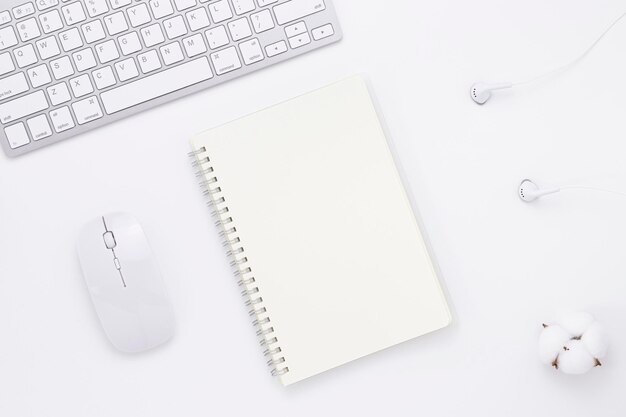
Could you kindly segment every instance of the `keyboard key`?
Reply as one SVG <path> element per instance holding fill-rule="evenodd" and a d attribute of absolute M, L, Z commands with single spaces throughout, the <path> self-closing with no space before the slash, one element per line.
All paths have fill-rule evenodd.
<path fill-rule="evenodd" d="M 239 69 L 242 65 L 241 63 L 235 47 L 231 47 L 224 50 L 211 54 L 211 59 L 218 75 L 222 75 L 235 70 Z"/>
<path fill-rule="evenodd" d="M 87 74 L 84 74 L 70 80 L 70 86 L 75 97 L 78 98 L 93 93 L 94 89 L 89 77 Z"/>
<path fill-rule="evenodd" d="M 265 52 L 269 58 L 278 55 L 283 54 L 288 51 L 287 50 L 287 44 L 285 41 L 281 41 L 272 44 L 265 47 Z"/>
<path fill-rule="evenodd" d="M 227 0 L 221 0 L 216 2 L 209 4 L 209 10 L 212 18 L 215 23 L 219 23 L 227 20 L 232 18 L 233 16 L 231 9 Z"/>
<path fill-rule="evenodd" d="M 14 53 L 15 57 L 18 67 L 23 68 L 32 64 L 36 63 L 38 60 L 34 48 L 30 43 L 24 46 L 16 49 L 15 48 Z"/>
<path fill-rule="evenodd" d="M 142 49 L 138 34 L 135 31 L 130 33 L 122 36 L 118 38 L 118 42 L 120 46 L 123 55 L 129 55 Z"/>
<path fill-rule="evenodd" d="M 16 19 L 20 19 L 33 14 L 35 13 L 35 9 L 33 3 L 29 2 L 13 8 L 12 10 L 13 14 Z"/>
<path fill-rule="evenodd" d="M 152 19 L 149 12 L 148 7 L 144 2 L 138 5 L 127 9 L 127 13 L 132 27 L 137 27 L 147 23 L 151 21 Z"/>
<path fill-rule="evenodd" d="M 68 56 L 64 56 L 56 60 L 50 62 L 51 68 L 55 79 L 59 80 L 66 77 L 70 76 L 74 74 L 74 70 L 69 57 Z"/>
<path fill-rule="evenodd" d="M 240 50 L 245 64 L 248 65 L 264 60 L 264 56 L 260 45 L 258 39 L 254 39 L 247 41 L 240 44 Z"/>
<path fill-rule="evenodd" d="M 119 79 L 123 82 L 136 77 L 140 74 L 139 73 L 137 67 L 133 58 L 129 58 L 129 59 L 115 63 L 114 66 L 118 75 Z"/>
<path fill-rule="evenodd" d="M 12 19 L 10 13 L 7 11 L 4 11 L 0 12 L 0 25 L 3 25 L 9 23 Z"/>
<path fill-rule="evenodd" d="M 22 93 L 29 90 L 29 86 L 24 73 L 18 73 L 11 76 L 1 79 L 0 80 L 0 101 L 4 100 Z"/>
<path fill-rule="evenodd" d="M 46 10 L 59 4 L 58 0 L 36 0 L 36 3 L 39 10 L 42 11 Z"/>
<path fill-rule="evenodd" d="M 41 115 L 30 119 L 26 122 L 30 131 L 31 135 L 35 141 L 43 139 L 52 135 L 52 130 L 48 121 L 47 117 L 45 115 Z"/>
<path fill-rule="evenodd" d="M 87 43 L 92 43 L 104 39 L 106 36 L 102 23 L 99 19 L 94 21 L 83 25 L 82 24 L 81 29 Z"/>
<path fill-rule="evenodd" d="M 285 32 L 287 37 L 290 38 L 301 34 L 307 31 L 307 28 L 305 23 L 301 21 L 301 22 L 296 23 L 289 26 L 285 27 Z"/>
<path fill-rule="evenodd" d="M 67 25 L 75 24 L 86 20 L 86 16 L 83 7 L 80 2 L 76 2 L 63 7 L 62 8 L 62 13 L 64 18 Z"/>
<path fill-rule="evenodd" d="M 261 33 L 274 28 L 275 26 L 270 10 L 264 10 L 260 12 L 252 15 L 251 16 L 252 27 L 253 26 L 256 33 Z"/>
<path fill-rule="evenodd" d="M 323 0 L 292 0 L 273 7 L 273 8 L 278 24 L 282 25 L 322 11 L 327 9 Z"/>
<path fill-rule="evenodd" d="M 51 36 L 40 40 L 36 42 L 37 49 L 41 58 L 45 60 L 58 55 L 61 53 L 60 48 L 57 41 L 55 37 Z"/>
<path fill-rule="evenodd" d="M 170 0 L 150 0 L 150 6 L 154 15 L 155 19 L 160 19 L 164 17 L 168 16 L 174 13 L 174 10 Z"/>
<path fill-rule="evenodd" d="M 0 104 L 0 120 L 3 124 L 10 123 L 10 122 L 36 113 L 48 108 L 48 104 L 45 95 L 43 91 L 36 91 L 36 92 L 29 94 L 8 102 Z"/>
<path fill-rule="evenodd" d="M 185 50 L 187 54 L 190 58 L 198 55 L 207 52 L 207 48 L 201 34 L 196 34 L 196 35 L 183 39 L 183 43 Z"/>
<path fill-rule="evenodd" d="M 232 0 L 236 15 L 241 15 L 249 12 L 255 10 L 255 7 L 254 0 Z"/>
<path fill-rule="evenodd" d="M 76 120 L 80 126 L 81 125 L 100 118 L 103 117 L 103 113 L 97 98 L 94 96 L 72 104 Z"/>
<path fill-rule="evenodd" d="M 53 10 L 49 12 L 41 15 L 40 14 L 39 18 L 43 31 L 43 32 L 47 34 L 58 30 L 64 27 L 63 25 L 60 14 L 58 10 Z"/>
<path fill-rule="evenodd" d="M 205 32 L 205 34 L 209 43 L 209 47 L 212 49 L 217 49 L 228 44 L 229 40 L 226 30 L 224 26 L 220 26 L 209 30 Z"/>
<path fill-rule="evenodd" d="M 18 44 L 18 41 L 13 27 L 9 26 L 2 29 L 0 29 L 0 51 L 14 46 Z"/>
<path fill-rule="evenodd" d="M 109 66 L 107 66 L 92 72 L 92 76 L 96 85 L 97 89 L 104 89 L 110 87 L 116 83 L 115 77 L 112 68 Z"/>
<path fill-rule="evenodd" d="M 328 24 L 317 28 L 312 31 L 313 39 L 316 41 L 327 38 L 335 34 L 332 24 Z"/>
<path fill-rule="evenodd" d="M 109 10 L 107 3 L 107 0 L 88 0 L 86 3 L 87 11 L 90 17 L 95 18 L 93 17 L 99 16 L 108 12 Z"/>
<path fill-rule="evenodd" d="M 39 27 L 35 18 L 31 18 L 22 22 L 17 25 L 18 31 L 20 38 L 23 42 L 29 41 L 40 36 L 41 34 Z"/>
<path fill-rule="evenodd" d="M 12 126 L 5 128 L 5 133 L 7 137 L 9 144 L 12 149 L 16 149 L 29 143 L 30 141 L 24 125 L 23 123 L 19 123 Z"/>
<path fill-rule="evenodd" d="M 161 47 L 160 50 L 161 55 L 166 66 L 167 65 L 171 65 L 178 62 L 184 60 L 184 56 L 180 45 L 177 41 L 173 43 Z"/>
<path fill-rule="evenodd" d="M 104 17 L 106 27 L 110 35 L 112 36 L 128 30 L 128 26 L 123 12 L 120 12 Z"/>
<path fill-rule="evenodd" d="M 75 127 L 75 124 L 70 111 L 68 107 L 63 107 L 50 112 L 51 121 L 56 132 L 60 133 Z"/>
<path fill-rule="evenodd" d="M 259 5 L 259 7 L 264 7 L 271 4 L 277 3 L 280 0 L 257 0 Z"/>
<path fill-rule="evenodd" d="M 111 1 L 111 5 L 113 9 L 118 9 L 122 7 L 124 7 L 131 4 L 132 2 L 132 0 L 109 0 Z"/>
<path fill-rule="evenodd" d="M 311 40 L 309 35 L 308 32 L 306 32 L 302 34 L 291 38 L 289 38 L 289 42 L 290 46 L 292 49 L 296 49 L 304 46 L 310 44 Z"/>
<path fill-rule="evenodd" d="M 9 52 L 5 52 L 7 53 L 0 54 L 0 76 L 6 74 L 15 70 L 15 66 Z"/>
<path fill-rule="evenodd" d="M 96 67 L 97 63 L 93 51 L 89 48 L 73 53 L 72 56 L 77 70 L 80 72 Z"/>
<path fill-rule="evenodd" d="M 68 88 L 66 83 L 63 82 L 58 84 L 51 86 L 47 88 L 48 95 L 50 99 L 51 104 L 54 106 L 67 102 L 71 100 L 71 96 Z"/>
<path fill-rule="evenodd" d="M 186 17 L 189 24 L 189 26 L 192 31 L 196 31 L 203 28 L 210 26 L 210 22 L 209 17 L 207 12 L 204 8 L 200 8 L 186 13 Z"/>
<path fill-rule="evenodd" d="M 109 40 L 96 46 L 96 52 L 101 63 L 104 64 L 110 62 L 119 58 L 119 53 L 116 46 L 115 41 Z"/>
<path fill-rule="evenodd" d="M 209 63 L 206 57 L 203 57 L 146 77 L 142 79 L 102 93 L 101 97 L 105 110 L 109 115 L 134 106 L 182 89 L 198 83 L 212 78 L 213 76 Z"/>
<path fill-rule="evenodd" d="M 140 32 L 144 41 L 145 45 L 149 48 L 165 41 L 165 39 L 160 25 L 158 23 L 147 27 L 143 28 Z"/>
<path fill-rule="evenodd" d="M 287 52 L 288 48 L 286 42 L 284 41 L 279 41 L 279 42 L 266 46 L 265 50 L 268 57 L 273 57 L 281 54 Z"/>
<path fill-rule="evenodd" d="M 83 46 L 83 43 L 79 32 L 77 28 L 73 28 L 67 31 L 59 33 L 59 38 L 64 51 L 68 52 Z"/>
<path fill-rule="evenodd" d="M 238 41 L 242 39 L 246 38 L 252 35 L 252 32 L 249 24 L 247 18 L 243 18 L 229 22 L 228 25 L 229 30 L 234 41 Z"/>
<path fill-rule="evenodd" d="M 154 71 L 161 68 L 161 64 L 157 53 L 154 49 L 145 53 L 138 55 L 137 59 L 138 59 L 141 69 L 144 74 Z"/>
<path fill-rule="evenodd" d="M 175 3 L 178 10 L 178 11 L 182 11 L 190 8 L 196 6 L 196 1 L 194 0 L 174 0 L 174 4 Z"/>
<path fill-rule="evenodd" d="M 169 39 L 173 39 L 180 36 L 186 35 L 188 32 L 183 17 L 179 15 L 173 18 L 164 21 L 164 25 L 167 35 Z"/>
<path fill-rule="evenodd" d="M 53 80 L 52 79 L 49 71 L 47 65 L 43 64 L 32 68 L 27 71 L 29 78 L 33 88 L 37 88 L 49 83 Z"/>

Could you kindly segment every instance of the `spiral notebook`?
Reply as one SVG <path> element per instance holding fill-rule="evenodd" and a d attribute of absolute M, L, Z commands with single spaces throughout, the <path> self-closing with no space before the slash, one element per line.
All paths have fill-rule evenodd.
<path fill-rule="evenodd" d="M 288 385 L 359 358 L 446 326 L 450 321 L 450 314 L 433 264 L 395 165 L 366 83 L 361 77 L 354 77 L 197 135 L 191 141 L 196 165 L 213 205 L 239 281 L 272 373 Z"/>

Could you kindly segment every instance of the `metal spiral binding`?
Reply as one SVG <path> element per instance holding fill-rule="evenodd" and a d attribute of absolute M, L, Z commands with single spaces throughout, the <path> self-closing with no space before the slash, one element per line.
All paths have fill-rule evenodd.
<path fill-rule="evenodd" d="M 242 289 L 241 294 L 246 300 L 245 304 L 249 309 L 249 314 L 253 319 L 252 323 L 260 340 L 260 346 L 264 348 L 263 355 L 268 358 L 267 364 L 271 369 L 272 376 L 280 376 L 289 372 L 286 362 L 274 331 L 268 311 L 264 305 L 261 290 L 257 285 L 240 237 L 234 220 L 231 216 L 224 193 L 220 186 L 210 159 L 206 154 L 207 149 L 203 147 L 195 151 L 189 153 L 189 157 L 193 159 L 192 166 L 197 169 L 196 175 L 199 179 L 200 184 L 207 199 L 208 206 L 212 208 L 212 216 L 217 219 L 215 223 L 220 229 L 220 237 L 221 237 L 235 275 L 238 279 L 238 284 Z"/>

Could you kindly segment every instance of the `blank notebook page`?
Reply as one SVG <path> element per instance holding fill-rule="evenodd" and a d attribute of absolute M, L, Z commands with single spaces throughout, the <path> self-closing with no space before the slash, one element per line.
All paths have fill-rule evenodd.
<path fill-rule="evenodd" d="M 365 81 L 359 77 L 354 77 L 198 135 L 191 141 L 200 161 L 211 159 L 200 167 L 207 169 L 206 179 L 211 183 L 218 209 L 229 208 L 221 216 L 233 247 L 244 251 L 236 255 L 244 279 L 254 278 L 248 288 L 259 313 L 261 336 L 271 342 L 272 354 L 282 383 L 288 385 L 358 358 L 446 326 L 450 321 L 450 314 L 432 262 L 395 165 Z"/>

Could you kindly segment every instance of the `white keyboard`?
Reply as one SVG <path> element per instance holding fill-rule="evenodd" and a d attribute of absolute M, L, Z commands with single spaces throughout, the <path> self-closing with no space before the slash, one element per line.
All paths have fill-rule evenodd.
<path fill-rule="evenodd" d="M 2 0 L 0 7 L 0 143 L 8 156 L 17 156 L 141 111 L 338 41 L 342 35 L 331 0 L 31 0 Z"/>

